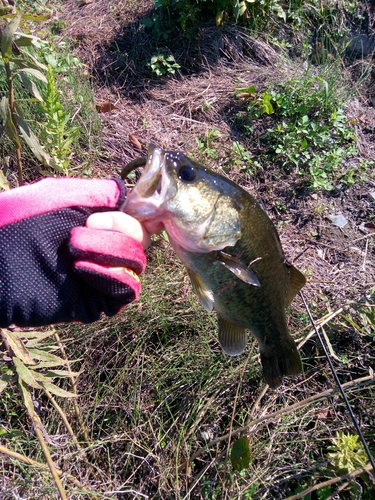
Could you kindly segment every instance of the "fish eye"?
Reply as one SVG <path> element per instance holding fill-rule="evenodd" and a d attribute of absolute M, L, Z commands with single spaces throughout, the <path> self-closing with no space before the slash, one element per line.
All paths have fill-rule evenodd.
<path fill-rule="evenodd" d="M 186 182 L 187 183 L 195 181 L 197 176 L 197 172 L 194 166 L 185 164 L 180 167 L 178 171 L 178 177 L 182 182 Z"/>

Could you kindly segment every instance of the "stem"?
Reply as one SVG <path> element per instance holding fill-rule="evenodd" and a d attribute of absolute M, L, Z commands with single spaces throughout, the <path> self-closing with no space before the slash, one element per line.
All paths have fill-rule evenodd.
<path fill-rule="evenodd" d="M 4 62 L 6 72 L 9 94 L 9 108 L 12 122 L 14 126 L 16 134 L 17 139 L 12 141 L 15 144 L 17 161 L 18 177 L 18 182 L 20 186 L 23 184 L 22 165 L 21 150 L 21 146 L 19 138 L 18 130 L 18 126 L 15 111 L 15 102 L 13 82 L 12 71 L 11 73 L 10 63 Z"/>

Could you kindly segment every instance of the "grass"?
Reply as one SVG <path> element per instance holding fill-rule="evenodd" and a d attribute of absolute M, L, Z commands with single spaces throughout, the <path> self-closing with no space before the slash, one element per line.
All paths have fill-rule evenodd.
<path fill-rule="evenodd" d="M 148 271 L 143 279 L 143 294 L 138 302 L 129 306 L 116 319 L 105 319 L 92 326 L 74 325 L 60 328 L 59 333 L 75 369 L 82 371 L 78 381 L 79 405 L 88 437 L 85 441 L 70 400 L 63 401 L 63 407 L 80 441 L 78 449 L 67 435 L 64 426 L 44 396 L 36 390 L 33 397 L 41 404 L 41 418 L 49 436 L 48 442 L 57 466 L 83 483 L 85 492 L 67 479 L 63 482 L 71 499 L 132 497 L 221 499 L 224 492 L 231 498 L 283 498 L 296 493 L 299 487 L 307 488 L 334 477 L 335 473 L 328 466 L 327 457 L 337 430 L 353 434 L 344 405 L 336 392 L 320 398 L 324 378 L 328 392 L 333 385 L 317 344 L 311 356 L 311 344 L 316 341 L 308 334 L 310 328 L 296 332 L 297 340 L 302 340 L 305 371 L 304 377 L 288 380 L 280 390 L 273 392 L 263 388 L 256 344 L 250 341 L 246 354 L 237 358 L 223 357 L 217 338 L 215 318 L 202 310 L 191 290 L 182 266 L 168 250 L 167 242 L 160 235 L 149 252 Z M 373 301 L 369 307 L 359 306 L 331 318 L 325 331 L 337 340 L 344 333 L 367 345 L 359 366 L 354 351 L 345 364 L 336 364 L 343 382 L 365 377 L 374 360 L 375 354 L 370 335 L 374 331 L 360 318 L 372 316 Z M 43 458 L 20 405 L 16 386 L 1 401 L 1 414 L 7 415 L 4 438 L 9 447 L 40 462 Z M 4 457 L 2 469 L 9 491 L 21 491 L 25 498 L 55 498 L 47 473 L 18 461 L 12 462 Z M 374 395 L 374 386 L 361 383 L 347 387 L 347 392 L 371 447 L 375 445 L 371 422 L 373 418 L 364 408 Z M 252 459 L 248 469 L 237 472 L 233 470 L 227 454 L 239 433 L 248 435 Z M 336 344 L 330 339 L 336 354 L 347 351 L 345 345 Z M 371 485 L 365 478 L 360 480 L 364 492 L 372 492 Z M 348 317 L 352 318 L 358 328 L 348 328 Z M 367 384 L 375 381 L 369 377 Z"/>

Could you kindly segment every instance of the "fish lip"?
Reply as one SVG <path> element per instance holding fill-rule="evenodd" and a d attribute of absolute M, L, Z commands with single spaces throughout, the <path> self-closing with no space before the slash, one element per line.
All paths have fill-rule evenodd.
<path fill-rule="evenodd" d="M 141 177 L 130 193 L 120 209 L 121 210 L 141 221 L 151 220 L 156 221 L 162 216 L 163 212 L 162 204 L 171 196 L 167 194 L 171 183 L 167 173 L 165 157 L 167 152 L 152 144 L 148 145 L 148 154 L 145 167 Z"/>

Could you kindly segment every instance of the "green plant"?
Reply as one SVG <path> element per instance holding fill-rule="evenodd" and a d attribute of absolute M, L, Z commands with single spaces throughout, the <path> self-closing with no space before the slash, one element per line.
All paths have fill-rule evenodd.
<path fill-rule="evenodd" d="M 327 455 L 330 460 L 332 465 L 338 474 L 342 475 L 350 473 L 366 465 L 368 461 L 368 458 L 363 446 L 359 439 L 359 435 L 345 434 L 344 432 L 338 431 L 335 438 L 332 438 L 332 444 L 327 448 L 331 451 Z"/>
<path fill-rule="evenodd" d="M 159 54 L 152 56 L 149 66 L 151 67 L 152 72 L 159 76 L 167 75 L 171 75 L 175 74 L 176 70 L 180 68 L 180 66 L 174 59 L 173 55 L 166 56 L 163 54 Z"/>
<path fill-rule="evenodd" d="M 312 75 L 308 71 L 303 75 L 269 87 L 265 92 L 257 92 L 254 86 L 238 89 L 238 96 L 246 102 L 250 121 L 255 120 L 267 114 L 274 118 L 275 123 L 262 138 L 267 151 L 264 155 L 268 161 L 279 164 L 286 171 L 294 169 L 308 182 L 312 189 L 332 189 L 334 183 L 337 179 L 346 184 L 353 184 L 353 171 L 340 168 L 345 160 L 356 153 L 354 132 L 344 113 L 341 96 L 337 91 L 334 73 L 326 78 L 318 75 Z"/>
<path fill-rule="evenodd" d="M 203 140 L 196 138 L 196 142 L 200 151 L 205 155 L 206 155 L 212 159 L 216 160 L 218 158 L 218 154 L 215 149 L 214 146 L 215 139 L 221 137 L 221 132 L 217 129 L 213 128 L 208 130 L 204 136 Z"/>
<path fill-rule="evenodd" d="M 47 149 L 49 150 L 54 160 L 54 168 L 65 175 L 69 175 L 69 170 L 70 158 L 72 153 L 71 149 L 71 145 L 78 133 L 78 128 L 70 124 L 71 118 L 69 112 L 62 106 L 59 93 L 57 89 L 53 72 L 51 66 L 49 66 L 47 76 L 47 84 L 44 93 L 44 99 L 42 104 L 47 122 L 43 125 L 41 136 Z"/>
<path fill-rule="evenodd" d="M 15 78 L 19 78 L 31 96 L 27 98 L 29 102 L 40 102 L 42 98 L 34 80 L 47 82 L 44 72 L 47 68 L 32 54 L 32 47 L 37 37 L 17 31 L 20 25 L 27 21 L 43 21 L 47 17 L 19 13 L 10 15 L 9 10 L 5 7 L 0 9 L 0 19 L 3 23 L 0 32 L 0 41 L 2 62 L 5 70 L 7 89 L 7 96 L 3 96 L 0 103 L 0 115 L 3 121 L 4 132 L 13 144 L 16 152 L 19 184 L 23 184 L 22 159 L 22 146 L 21 137 L 38 160 L 48 166 L 51 162 L 51 158 L 43 149 L 37 137 L 29 125 L 26 119 L 15 90 Z"/>

